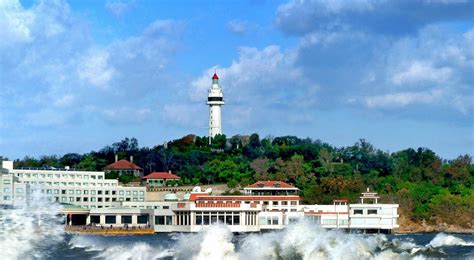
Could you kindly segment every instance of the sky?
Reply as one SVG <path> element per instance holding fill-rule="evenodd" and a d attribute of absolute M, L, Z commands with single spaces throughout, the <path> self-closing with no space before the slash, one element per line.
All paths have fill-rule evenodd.
<path fill-rule="evenodd" d="M 318 139 L 339 147 L 353 145 L 362 137 L 383 151 L 394 152 L 408 148 L 428 147 L 445 159 L 453 159 L 462 154 L 474 155 L 474 1 L 422 0 L 417 1 L 327 0 L 274 0 L 212 1 L 152 0 L 63 1 L 1 0 L 0 6 L 0 155 L 13 159 L 26 156 L 61 155 L 72 152 L 87 153 L 128 137 L 137 137 L 140 146 L 152 147 L 188 134 L 207 135 L 208 108 L 205 104 L 213 73 L 217 70 L 226 103 L 222 110 L 223 133 L 228 135 L 259 133 L 260 137 L 290 135 Z"/>

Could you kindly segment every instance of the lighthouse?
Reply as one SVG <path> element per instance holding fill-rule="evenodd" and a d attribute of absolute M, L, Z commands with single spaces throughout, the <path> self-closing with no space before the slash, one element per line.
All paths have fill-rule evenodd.
<path fill-rule="evenodd" d="M 208 97 L 207 104 L 209 107 L 209 143 L 211 143 L 211 139 L 218 134 L 222 134 L 221 113 L 221 106 L 224 105 L 223 93 L 219 85 L 219 76 L 215 73 L 212 78 L 212 85 L 208 92 Z"/>

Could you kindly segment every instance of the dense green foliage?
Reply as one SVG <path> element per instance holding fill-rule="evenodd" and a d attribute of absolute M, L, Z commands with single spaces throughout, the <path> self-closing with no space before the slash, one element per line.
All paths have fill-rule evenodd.
<path fill-rule="evenodd" d="M 216 136 L 210 146 L 207 138 L 191 135 L 170 142 L 163 146 L 145 147 L 140 148 L 135 138 L 122 140 L 98 151 L 82 155 L 78 154 L 67 154 L 61 157 L 53 156 L 44 156 L 39 159 L 28 157 L 15 161 L 15 167 L 62 167 L 67 165 L 84 170 L 101 170 L 108 164 L 113 162 L 115 154 L 122 158 L 134 157 L 136 163 L 144 169 L 145 174 L 155 171 L 172 171 L 181 177 L 181 184 L 196 184 L 227 183 L 229 188 L 247 185 L 257 180 L 282 180 L 296 185 L 301 191 L 301 195 L 306 203 L 331 203 L 332 199 L 344 197 L 353 202 L 357 200 L 360 193 L 368 187 L 380 193 L 383 201 L 399 203 L 401 212 L 404 216 L 413 220 L 425 220 L 430 222 L 466 225 L 470 222 L 474 213 L 474 169 L 471 156 L 465 155 L 451 161 L 444 161 L 432 151 L 426 148 L 408 149 L 389 154 L 374 147 L 364 139 L 351 146 L 338 148 L 318 140 L 302 139 L 292 136 L 260 139 L 256 133 L 249 136 L 235 136 L 229 139 L 224 136 Z M 114 179 L 118 176 L 108 176 Z"/>

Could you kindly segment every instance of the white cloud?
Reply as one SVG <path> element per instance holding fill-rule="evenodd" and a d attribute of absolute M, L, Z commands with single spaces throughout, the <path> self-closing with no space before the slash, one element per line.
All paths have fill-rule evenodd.
<path fill-rule="evenodd" d="M 19 1 L 0 1 L 0 30 L 2 35 L 2 39 L 0 42 L 0 47 L 5 46 L 10 46 L 14 44 L 19 43 L 31 42 L 33 38 L 31 30 L 31 27 L 34 21 L 35 17 L 34 13 L 23 9 Z"/>
<path fill-rule="evenodd" d="M 405 68 L 391 77 L 391 82 L 397 85 L 406 84 L 425 82 L 442 83 L 448 81 L 451 77 L 453 73 L 451 68 L 447 67 L 441 67 L 437 68 L 428 62 L 419 61 L 415 61 Z"/>
<path fill-rule="evenodd" d="M 415 104 L 431 104 L 440 101 L 443 95 L 443 91 L 439 89 L 429 90 L 431 91 L 417 92 L 405 92 L 393 93 L 375 96 L 365 97 L 365 104 L 370 108 L 385 108 L 404 107 L 408 105 Z"/>
<path fill-rule="evenodd" d="M 99 51 L 94 51 L 84 57 L 78 65 L 78 74 L 80 79 L 84 80 L 93 85 L 99 87 L 103 88 L 108 87 L 109 83 L 113 77 L 116 72 L 114 68 L 110 66 L 108 62 L 109 58 L 109 53 L 103 49 Z"/>
<path fill-rule="evenodd" d="M 227 26 L 230 31 L 237 34 L 245 34 L 247 31 L 247 23 L 246 21 L 234 20 L 233 20 L 228 22 Z"/>
<path fill-rule="evenodd" d="M 74 101 L 76 96 L 68 94 L 70 95 L 65 95 L 61 97 L 59 97 L 55 102 L 54 100 L 54 105 L 58 107 L 65 107 L 70 106 Z"/>
<path fill-rule="evenodd" d="M 120 16 L 126 12 L 132 9 L 135 3 L 135 1 L 116 1 L 108 0 L 105 5 L 106 9 L 116 16 Z"/>
<path fill-rule="evenodd" d="M 124 106 L 122 107 L 105 109 L 102 114 L 106 120 L 112 123 L 125 124 L 132 123 L 132 122 L 136 123 L 143 122 L 151 117 L 152 113 L 151 109 L 147 108 L 135 108 Z"/>

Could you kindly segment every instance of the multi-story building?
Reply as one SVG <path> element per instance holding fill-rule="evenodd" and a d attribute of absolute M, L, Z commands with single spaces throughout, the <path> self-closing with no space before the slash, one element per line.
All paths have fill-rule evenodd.
<path fill-rule="evenodd" d="M 145 197 L 146 187 L 125 187 L 119 185 L 118 180 L 112 179 L 105 179 L 105 172 L 78 171 L 67 168 L 61 169 L 27 168 L 14 169 L 12 163 L 8 161 L 4 161 L 3 166 L 8 172 L 7 176 L 11 175 L 19 185 L 27 185 L 32 189 L 40 189 L 43 193 L 49 194 L 56 202 L 72 204 L 91 209 L 116 206 L 120 206 L 122 202 L 141 202 L 145 201 Z M 9 182 L 5 179 L 3 180 Z"/>

